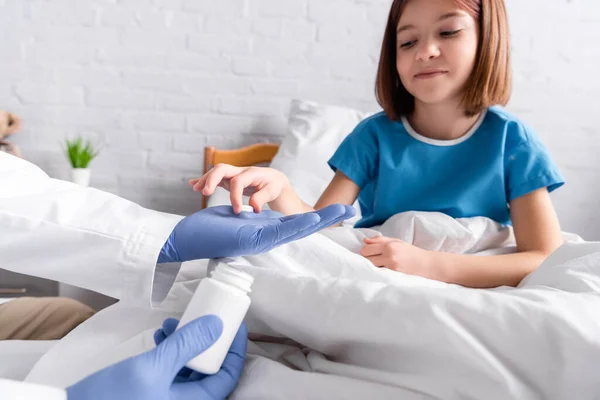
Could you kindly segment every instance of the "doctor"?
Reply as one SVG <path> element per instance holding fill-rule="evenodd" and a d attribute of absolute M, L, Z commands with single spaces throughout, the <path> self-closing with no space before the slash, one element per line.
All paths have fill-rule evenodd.
<path fill-rule="evenodd" d="M 230 207 L 215 207 L 184 217 L 153 211 L 121 198 L 92 188 L 83 188 L 70 183 L 49 178 L 40 168 L 19 158 L 0 152 L 0 267 L 22 273 L 52 279 L 92 290 L 127 302 L 149 307 L 167 294 L 153 291 L 153 282 L 158 279 L 173 282 L 182 262 L 205 258 L 257 254 L 311 234 L 353 216 L 354 208 L 337 204 L 315 212 L 285 217 L 273 212 L 235 214 Z M 222 323 L 218 317 L 208 316 L 196 320 L 175 332 L 176 320 L 167 320 L 155 336 L 156 348 L 95 373 L 65 390 L 0 380 L 0 394 L 3 399 L 22 399 L 33 398 L 78 400 L 115 399 L 223 399 L 233 390 L 242 369 L 247 336 L 245 326 L 240 329 L 221 371 L 207 378 L 182 367 L 186 362 L 212 345 L 222 333 Z"/>

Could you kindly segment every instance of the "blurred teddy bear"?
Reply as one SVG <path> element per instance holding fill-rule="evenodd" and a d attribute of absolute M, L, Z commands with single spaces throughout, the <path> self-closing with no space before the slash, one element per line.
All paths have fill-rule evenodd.
<path fill-rule="evenodd" d="M 6 142 L 5 139 L 15 133 L 20 129 L 21 125 L 21 119 L 14 114 L 4 111 L 0 111 L 0 150 L 16 156 L 21 158 L 21 154 L 19 149 L 16 145 Z"/>

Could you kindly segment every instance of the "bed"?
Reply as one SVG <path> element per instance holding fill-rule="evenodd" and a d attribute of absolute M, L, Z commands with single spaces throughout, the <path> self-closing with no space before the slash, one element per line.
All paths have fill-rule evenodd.
<path fill-rule="evenodd" d="M 405 213 L 396 215 L 376 229 L 335 228 L 279 248 L 267 254 L 237 259 L 236 266 L 255 276 L 251 307 L 246 320 L 250 332 L 247 365 L 232 399 L 277 399 L 300 398 L 323 399 L 475 399 L 591 399 L 600 397 L 596 368 L 600 361 L 600 243 L 584 243 L 578 236 L 565 234 L 566 244 L 516 288 L 475 290 L 376 269 L 358 254 L 362 238 L 378 233 L 399 238 L 425 248 L 473 254 L 501 254 L 515 249 L 513 231 L 484 218 L 456 220 L 441 214 Z M 102 311 L 56 345 L 37 363 L 27 379 L 34 382 L 65 386 L 106 365 L 153 347 L 152 334 L 165 317 L 180 317 L 201 278 L 207 273 L 204 262 L 185 263 L 166 299 L 156 310 L 129 309 L 123 303 Z M 332 176 L 325 162 L 354 125 L 367 115 L 351 110 L 295 100 L 292 104 L 287 134 L 281 144 L 222 151 L 208 147 L 204 170 L 221 161 L 245 166 L 264 162 L 285 172 L 303 200 L 314 203 Z M 221 191 L 206 199 L 205 206 L 229 203 L 228 193 Z"/>

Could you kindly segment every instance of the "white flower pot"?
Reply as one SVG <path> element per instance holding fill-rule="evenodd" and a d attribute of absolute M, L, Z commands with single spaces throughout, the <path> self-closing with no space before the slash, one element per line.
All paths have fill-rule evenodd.
<path fill-rule="evenodd" d="M 71 171 L 71 176 L 72 182 L 85 187 L 89 186 L 91 174 L 91 169 L 87 168 L 73 168 Z"/>

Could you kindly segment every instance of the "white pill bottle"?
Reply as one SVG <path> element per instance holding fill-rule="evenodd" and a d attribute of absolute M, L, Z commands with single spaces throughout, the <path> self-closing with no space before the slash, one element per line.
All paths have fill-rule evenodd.
<path fill-rule="evenodd" d="M 208 271 L 212 271 L 211 275 L 200 282 L 178 325 L 178 329 L 193 320 L 206 315 L 216 315 L 223 321 L 223 331 L 218 340 L 208 349 L 188 362 L 186 366 L 198 372 L 210 375 L 219 371 L 248 310 L 251 302 L 249 295 L 254 280 L 252 276 L 232 266 L 232 259 L 216 259 L 209 262 Z"/>

